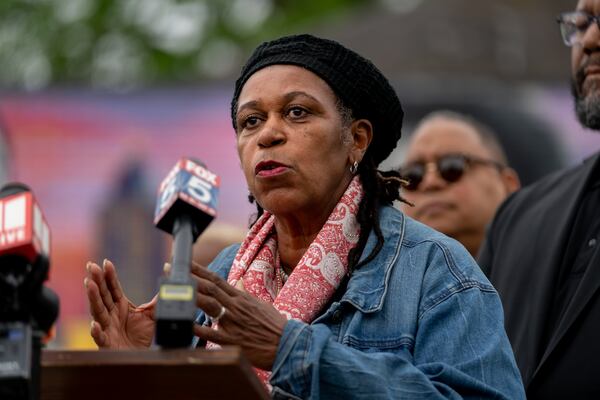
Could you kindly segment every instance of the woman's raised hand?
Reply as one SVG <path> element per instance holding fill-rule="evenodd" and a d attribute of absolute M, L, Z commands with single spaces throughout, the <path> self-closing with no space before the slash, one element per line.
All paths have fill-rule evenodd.
<path fill-rule="evenodd" d="M 280 339 L 287 321 L 286 317 L 270 304 L 255 298 L 246 292 L 233 287 L 220 277 L 203 266 L 193 263 L 192 268 L 192 274 L 198 282 L 197 305 L 209 316 L 218 317 L 218 330 L 206 326 L 194 325 L 194 333 L 201 338 L 222 345 L 237 345 L 241 347 L 244 354 L 254 366 L 266 370 L 271 370 L 275 358 Z"/>
<path fill-rule="evenodd" d="M 120 349 L 146 348 L 151 345 L 155 328 L 154 312 L 157 301 L 156 295 L 150 302 L 135 307 L 124 294 L 114 266 L 110 261 L 104 260 L 102 267 L 90 261 L 86 267 L 87 272 L 84 282 L 92 316 L 91 335 L 99 348 Z"/>

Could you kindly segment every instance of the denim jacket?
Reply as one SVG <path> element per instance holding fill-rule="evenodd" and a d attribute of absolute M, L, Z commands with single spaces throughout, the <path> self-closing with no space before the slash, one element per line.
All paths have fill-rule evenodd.
<path fill-rule="evenodd" d="M 280 341 L 270 380 L 274 399 L 443 399 L 480 398 L 517 400 L 525 398 L 522 382 L 503 325 L 503 312 L 498 295 L 467 251 L 457 242 L 407 217 L 396 209 L 387 206 L 380 209 L 380 223 L 385 243 L 374 259 L 353 272 L 344 293 L 310 324 L 295 320 L 288 321 Z M 224 250 L 208 267 L 226 278 L 239 244 Z M 376 242 L 376 236 L 372 232 L 362 256 L 369 255 Z M 200 315 L 198 322 L 203 322 L 204 316 Z"/>

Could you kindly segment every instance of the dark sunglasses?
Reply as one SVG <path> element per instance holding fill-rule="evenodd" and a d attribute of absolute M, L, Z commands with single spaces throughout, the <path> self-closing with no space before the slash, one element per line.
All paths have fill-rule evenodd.
<path fill-rule="evenodd" d="M 469 167 L 476 165 L 492 166 L 500 171 L 506 167 L 498 162 L 462 154 L 447 154 L 438 158 L 433 162 L 436 166 L 438 173 L 446 182 L 451 183 L 459 181 Z M 409 182 L 404 188 L 410 191 L 417 190 L 424 177 L 426 172 L 427 162 L 421 161 L 417 161 L 406 165 L 399 170 L 402 178 Z"/>

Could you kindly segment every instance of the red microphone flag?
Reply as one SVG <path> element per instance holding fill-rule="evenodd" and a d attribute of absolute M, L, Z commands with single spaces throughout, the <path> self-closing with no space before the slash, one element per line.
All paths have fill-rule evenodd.
<path fill-rule="evenodd" d="M 49 260 L 50 242 L 50 236 L 47 223 L 32 193 L 30 192 L 24 192 L 12 195 L 0 199 L 0 256 L 7 254 L 18 255 L 22 256 L 32 263 L 34 262 L 39 255 L 45 255 Z"/>

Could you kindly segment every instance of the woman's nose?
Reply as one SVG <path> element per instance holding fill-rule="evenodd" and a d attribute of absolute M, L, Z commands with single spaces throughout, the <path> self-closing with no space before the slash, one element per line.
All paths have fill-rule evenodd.
<path fill-rule="evenodd" d="M 269 117 L 263 126 L 259 134 L 258 145 L 264 148 L 271 147 L 279 144 L 283 144 L 286 140 L 286 136 L 284 132 L 284 128 L 281 121 L 278 121 L 276 117 Z"/>

